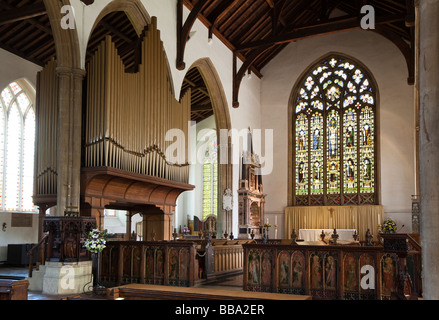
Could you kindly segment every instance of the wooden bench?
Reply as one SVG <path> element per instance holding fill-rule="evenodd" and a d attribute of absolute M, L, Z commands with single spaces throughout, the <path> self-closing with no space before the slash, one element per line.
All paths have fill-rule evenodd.
<path fill-rule="evenodd" d="M 194 287 L 179 287 L 152 285 L 139 284 L 131 284 L 127 285 L 107 289 L 107 295 L 110 299 L 139 300 L 312 300 L 311 296 L 273 293 L 254 292 L 233 290 L 222 290 Z"/>
<path fill-rule="evenodd" d="M 28 280 L 10 280 L 0 279 L 0 300 L 28 300 L 28 290 L 29 284 Z"/>

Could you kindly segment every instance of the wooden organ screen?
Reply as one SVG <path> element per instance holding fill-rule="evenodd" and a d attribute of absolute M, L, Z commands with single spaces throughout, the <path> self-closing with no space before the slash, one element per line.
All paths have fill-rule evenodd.
<path fill-rule="evenodd" d="M 187 91 L 180 102 L 174 98 L 168 77 L 167 60 L 156 22 L 155 17 L 144 34 L 142 45 L 141 62 L 137 73 L 126 73 L 123 63 L 117 52 L 116 47 L 109 36 L 101 43 L 91 59 L 88 68 L 87 93 L 85 167 L 110 167 L 135 173 L 163 178 L 168 180 L 187 183 L 189 178 L 188 151 L 188 124 L 190 120 L 191 94 Z M 167 138 L 167 132 L 175 128 L 184 134 L 184 139 Z M 173 155 L 172 162 L 166 154 L 166 149 L 172 145 L 173 150 L 178 147 L 178 153 Z"/>

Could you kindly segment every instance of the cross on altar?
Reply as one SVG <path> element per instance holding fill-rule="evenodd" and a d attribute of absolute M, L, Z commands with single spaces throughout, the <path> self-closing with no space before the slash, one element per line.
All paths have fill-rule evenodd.
<path fill-rule="evenodd" d="M 335 211 L 335 209 L 334 208 L 331 208 L 327 210 L 330 212 L 330 217 L 333 218 L 333 214 Z"/>

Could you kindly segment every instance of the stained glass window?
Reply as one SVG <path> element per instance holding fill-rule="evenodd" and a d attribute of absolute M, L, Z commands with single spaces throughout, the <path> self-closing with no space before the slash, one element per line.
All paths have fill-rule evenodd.
<path fill-rule="evenodd" d="M 33 192 L 35 128 L 36 121 L 33 106 L 28 96 L 18 83 L 14 82 L 2 90 L 0 97 L 0 205 L 0 209 L 4 211 L 25 212 L 35 212 L 36 210 L 32 200 Z"/>
<path fill-rule="evenodd" d="M 376 134 L 375 130 L 376 112 L 376 90 L 373 79 L 369 73 L 358 63 L 341 56 L 331 56 L 314 65 L 304 76 L 295 90 L 296 94 L 294 102 L 293 132 L 295 136 L 293 150 L 293 163 L 295 175 L 293 196 L 295 205 L 335 205 L 358 204 L 375 204 L 377 200 L 376 193 Z"/>
<path fill-rule="evenodd" d="M 218 208 L 218 179 L 217 148 L 217 140 L 216 135 L 212 135 L 207 146 L 204 154 L 203 173 L 203 219 L 207 218 L 209 215 L 213 215 L 217 216 Z"/>

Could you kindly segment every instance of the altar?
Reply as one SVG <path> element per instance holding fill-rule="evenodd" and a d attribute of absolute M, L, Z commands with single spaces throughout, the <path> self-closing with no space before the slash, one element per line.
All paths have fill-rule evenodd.
<path fill-rule="evenodd" d="M 331 239 L 331 235 L 334 233 L 334 229 L 299 229 L 299 238 L 300 240 L 309 241 L 316 241 L 321 240 L 321 236 L 322 230 L 325 234 L 325 240 L 329 240 Z M 350 241 L 354 240 L 353 236 L 356 231 L 356 229 L 336 229 L 336 231 L 339 236 L 338 240 L 343 240 Z"/>
<path fill-rule="evenodd" d="M 322 229 L 330 229 L 332 235 L 334 227 L 338 232 L 342 230 L 356 230 L 359 237 L 358 241 L 365 241 L 365 235 L 368 230 L 374 235 L 376 235 L 380 226 L 386 218 L 383 205 L 361 205 L 357 206 L 298 206 L 285 208 L 285 223 L 284 225 L 285 235 L 290 238 L 292 229 L 298 230 L 303 229 L 313 229 L 317 230 L 320 236 Z M 347 240 L 353 240 L 351 237 Z"/>

